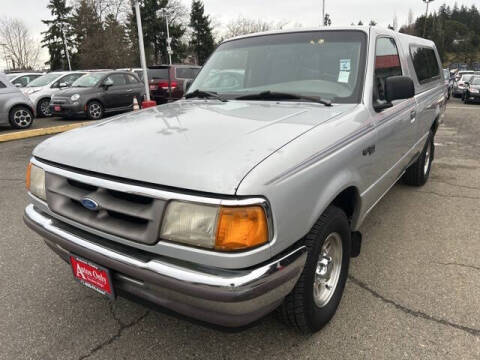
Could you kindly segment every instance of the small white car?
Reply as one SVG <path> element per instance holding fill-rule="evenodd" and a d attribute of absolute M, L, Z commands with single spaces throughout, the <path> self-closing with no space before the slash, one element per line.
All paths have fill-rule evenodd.
<path fill-rule="evenodd" d="M 8 80 L 15 86 L 21 88 L 25 87 L 26 86 L 32 81 L 44 75 L 44 73 L 11 73 L 7 75 Z"/>
<path fill-rule="evenodd" d="M 50 72 L 32 81 L 24 88 L 22 88 L 23 93 L 28 96 L 34 105 L 38 117 L 47 117 L 51 116 L 50 106 L 50 101 L 53 94 L 61 89 L 68 87 L 77 79 L 86 74 L 86 72 Z"/>

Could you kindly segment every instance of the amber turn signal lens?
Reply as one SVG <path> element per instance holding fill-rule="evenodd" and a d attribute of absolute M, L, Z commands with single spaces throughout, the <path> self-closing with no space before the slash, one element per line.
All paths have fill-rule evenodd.
<path fill-rule="evenodd" d="M 242 250 L 258 246 L 268 241 L 268 226 L 265 211 L 261 206 L 250 206 L 248 207 L 221 207 L 219 215 L 215 246 L 215 250 L 226 251 Z"/>
<path fill-rule="evenodd" d="M 31 173 L 32 163 L 30 162 L 27 167 L 26 176 L 26 186 L 27 190 L 30 190 L 30 185 Z"/>

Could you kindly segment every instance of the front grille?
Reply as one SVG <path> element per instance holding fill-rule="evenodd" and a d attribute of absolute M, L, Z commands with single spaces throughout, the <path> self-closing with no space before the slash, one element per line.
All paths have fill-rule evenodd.
<path fill-rule="evenodd" d="M 164 200 L 149 197 L 96 186 L 50 173 L 46 173 L 46 179 L 47 201 L 50 208 L 53 212 L 82 224 L 101 231 L 127 239 L 146 244 L 153 244 L 157 242 L 160 223 L 165 204 Z M 90 210 L 84 207 L 81 202 L 85 198 L 93 200 L 100 205 L 98 210 Z"/>

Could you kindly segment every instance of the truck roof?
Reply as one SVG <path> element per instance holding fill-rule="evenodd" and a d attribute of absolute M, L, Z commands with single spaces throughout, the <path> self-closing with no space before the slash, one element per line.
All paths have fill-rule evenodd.
<path fill-rule="evenodd" d="M 366 34 L 370 34 L 370 30 L 372 29 L 383 34 L 389 34 L 397 36 L 402 42 L 413 43 L 421 45 L 427 45 L 432 47 L 435 45 L 432 41 L 422 38 L 402 33 L 397 32 L 386 28 L 375 26 L 358 26 L 336 26 L 303 28 L 299 28 L 283 30 L 274 30 L 243 35 L 227 39 L 223 42 L 227 42 L 240 39 L 252 37 L 269 35 L 289 33 L 307 32 L 316 31 L 362 31 L 366 33 Z"/>

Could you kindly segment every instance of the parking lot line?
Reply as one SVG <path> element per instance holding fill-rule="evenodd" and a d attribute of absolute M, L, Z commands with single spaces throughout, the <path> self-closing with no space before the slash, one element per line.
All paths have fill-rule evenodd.
<path fill-rule="evenodd" d="M 452 109 L 462 109 L 473 110 L 477 110 L 477 112 L 479 108 L 474 106 L 447 106 L 447 110 Z"/>
<path fill-rule="evenodd" d="M 93 123 L 91 122 L 81 122 L 72 124 L 56 126 L 37 129 L 27 130 L 14 132 L 0 135 L 0 142 L 3 142 L 28 138 L 33 137 L 54 134 L 64 132 L 73 129 L 88 125 Z"/>

